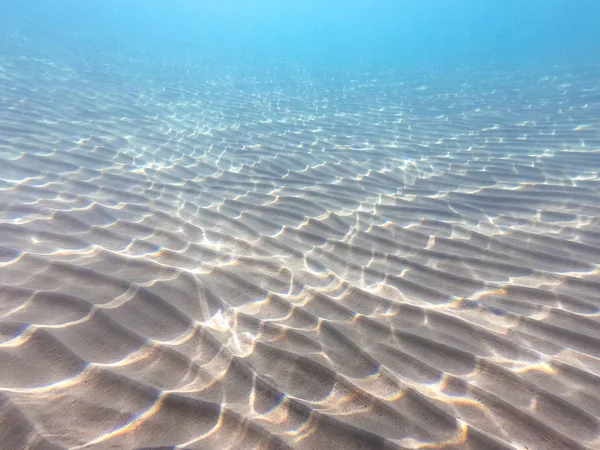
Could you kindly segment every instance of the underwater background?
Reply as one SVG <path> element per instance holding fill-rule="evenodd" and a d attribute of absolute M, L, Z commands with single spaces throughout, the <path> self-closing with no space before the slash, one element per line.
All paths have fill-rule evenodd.
<path fill-rule="evenodd" d="M 591 0 L 203 1 L 199 0 L 3 1 L 0 14 L 0 449 L 446 449 L 600 449 L 600 3 Z"/>
<path fill-rule="evenodd" d="M 210 1 L 177 0 L 173 1 L 107 1 L 91 0 L 86 2 L 50 0 L 34 0 L 27 2 L 6 2 L 0 22 L 6 40 L 11 36 L 18 36 L 41 45 L 52 45 L 55 50 L 89 52 L 111 55 L 120 54 L 160 59 L 213 58 L 228 63 L 237 61 L 286 62 L 332 66 L 366 64 L 382 66 L 424 66 L 455 67 L 459 65 L 486 66 L 491 63 L 515 65 L 569 63 L 591 64 L 598 57 L 597 2 L 590 0 L 535 0 L 525 1 L 475 0 L 321 1 L 313 0 L 281 2 L 274 0 L 244 2 L 236 0 Z"/>

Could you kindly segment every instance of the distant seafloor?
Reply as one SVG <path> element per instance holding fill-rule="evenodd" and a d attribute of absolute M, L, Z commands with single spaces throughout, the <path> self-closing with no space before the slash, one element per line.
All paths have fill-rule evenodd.
<path fill-rule="evenodd" d="M 0 55 L 0 445 L 1 449 L 128 449 L 132 448 L 239 449 L 561 449 L 600 448 L 600 67 L 462 68 L 453 70 L 361 69 L 331 71 L 287 65 L 258 68 L 244 65 L 160 64 L 126 58 L 114 61 L 17 52 Z"/>

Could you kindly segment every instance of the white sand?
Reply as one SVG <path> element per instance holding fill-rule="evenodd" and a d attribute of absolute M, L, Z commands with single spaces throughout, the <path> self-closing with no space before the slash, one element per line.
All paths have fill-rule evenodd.
<path fill-rule="evenodd" d="M 43 60 L 3 58 L 0 62 L 0 444 L 1 449 L 95 448 L 120 449 L 156 447 L 253 449 L 280 448 L 317 449 L 428 448 L 443 449 L 600 449 L 600 182 L 600 109 L 587 74 L 547 76 L 535 73 L 459 73 L 450 79 L 404 74 L 340 78 L 337 84 L 311 74 L 247 76 L 242 72 L 182 75 L 175 83 L 169 73 L 132 77 L 125 68 L 96 69 Z"/>

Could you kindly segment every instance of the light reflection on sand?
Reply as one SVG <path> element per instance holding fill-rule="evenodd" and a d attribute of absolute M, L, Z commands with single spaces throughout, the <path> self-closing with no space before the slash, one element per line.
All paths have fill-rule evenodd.
<path fill-rule="evenodd" d="M 0 438 L 12 448 L 356 448 L 501 449 L 598 448 L 600 444 L 600 193 L 600 117 L 596 95 L 597 68 L 579 72 L 554 67 L 550 73 L 463 70 L 443 75 L 392 71 L 377 73 L 309 73 L 283 66 L 267 75 L 258 68 L 187 67 L 187 76 L 173 69 L 143 70 L 145 62 L 125 61 L 96 73 L 93 59 L 74 66 L 68 61 L 5 56 L 0 59 L 0 362 L 0 407 L 4 418 Z"/>

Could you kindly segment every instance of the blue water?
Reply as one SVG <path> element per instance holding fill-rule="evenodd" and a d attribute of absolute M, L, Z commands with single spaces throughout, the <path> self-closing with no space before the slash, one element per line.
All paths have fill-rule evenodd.
<path fill-rule="evenodd" d="M 251 59 L 316 63 L 331 65 L 363 62 L 384 65 L 462 65 L 477 66 L 492 63 L 512 64 L 573 62 L 586 64 L 599 58 L 600 38 L 597 24 L 600 8 L 594 0 L 426 0 L 370 1 L 366 0 L 332 1 L 307 0 L 303 1 L 180 0 L 170 1 L 97 0 L 85 1 L 32 0 L 27 2 L 5 2 L 0 22 L 3 35 L 18 33 L 22 38 L 68 50 L 114 53 L 143 54 L 151 58 L 216 57 L 227 62 Z"/>

